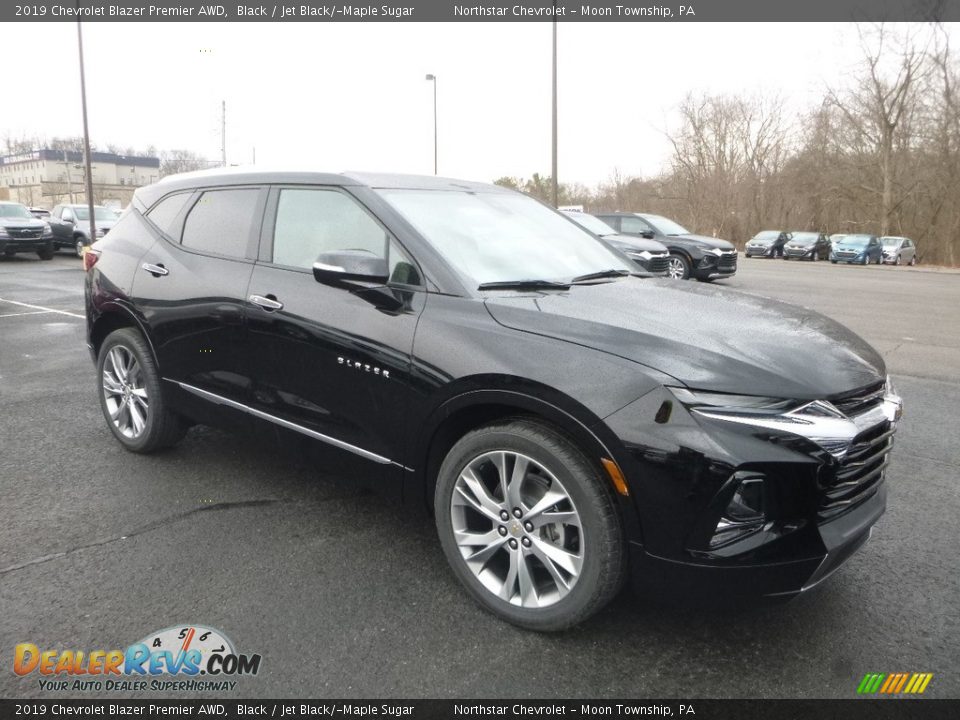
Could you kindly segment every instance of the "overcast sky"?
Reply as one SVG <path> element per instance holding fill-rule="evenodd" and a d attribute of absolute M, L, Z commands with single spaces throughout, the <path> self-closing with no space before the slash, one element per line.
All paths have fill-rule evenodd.
<path fill-rule="evenodd" d="M 439 170 L 444 175 L 488 181 L 504 175 L 525 176 L 550 173 L 550 23 L 463 23 L 306 23 L 302 24 L 96 23 L 84 25 L 91 138 L 100 145 L 191 149 L 216 160 L 220 154 L 220 101 L 227 102 L 227 154 L 229 163 L 250 163 L 255 146 L 257 164 L 308 166 L 327 171 L 354 170 L 431 173 L 433 169 L 433 94 L 426 73 L 439 76 Z M 608 178 L 616 167 L 623 175 L 655 175 L 670 155 L 662 133 L 675 122 L 674 110 L 687 92 L 781 93 L 797 112 L 818 102 L 827 83 L 839 86 L 860 57 L 855 26 L 830 24 L 561 23 L 559 29 L 559 178 L 593 185 Z M 82 133 L 75 23 L 46 23 L 9 26 L 2 42 L 8 75 L 29 92 L 13 96 L 9 86 L 0 108 L 0 135 L 76 136 Z"/>

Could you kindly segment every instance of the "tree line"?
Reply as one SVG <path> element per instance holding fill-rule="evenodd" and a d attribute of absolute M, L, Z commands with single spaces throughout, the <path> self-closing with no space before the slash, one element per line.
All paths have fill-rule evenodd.
<path fill-rule="evenodd" d="M 825 87 L 820 103 L 797 115 L 782 96 L 689 94 L 678 107 L 678 123 L 665 132 L 671 148 L 669 165 L 655 178 L 623 177 L 617 172 L 594 189 L 578 184 L 560 184 L 559 204 L 580 204 L 588 211 L 643 211 L 671 216 L 695 232 L 723 237 L 741 245 L 760 229 L 778 229 L 908 236 L 917 241 L 922 262 L 960 266 L 960 61 L 943 28 L 937 25 L 858 25 L 861 60 L 843 85 Z M 522 190 L 549 203 L 553 179 L 535 173 L 531 179 L 504 177 L 494 182 Z"/>

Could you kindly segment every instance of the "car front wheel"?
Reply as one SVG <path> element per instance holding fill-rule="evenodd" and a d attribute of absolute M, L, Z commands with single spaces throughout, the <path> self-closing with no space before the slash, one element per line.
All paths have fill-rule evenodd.
<path fill-rule="evenodd" d="M 610 491 L 601 474 L 565 436 L 536 420 L 516 419 L 483 427 L 464 436 L 449 452 L 440 469 L 435 494 L 435 515 L 441 546 L 457 578 L 480 605 L 508 622 L 531 630 L 556 631 L 576 625 L 600 610 L 619 590 L 624 580 L 626 556 L 620 519 Z"/>
<path fill-rule="evenodd" d="M 100 405 L 109 428 L 119 442 L 128 450 L 139 453 L 149 453 L 177 442 L 186 430 L 181 419 L 168 409 L 161 392 L 160 377 L 147 343 L 139 332 L 131 328 L 122 328 L 111 333 L 104 341 L 99 351 L 97 367 L 100 387 Z"/>
<path fill-rule="evenodd" d="M 684 256 L 676 254 L 671 254 L 668 263 L 668 276 L 673 279 L 682 280 L 688 279 L 690 275 L 690 264 Z"/>

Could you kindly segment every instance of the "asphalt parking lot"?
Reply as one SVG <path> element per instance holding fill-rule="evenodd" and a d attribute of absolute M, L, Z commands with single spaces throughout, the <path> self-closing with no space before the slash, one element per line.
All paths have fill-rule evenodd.
<path fill-rule="evenodd" d="M 21 680 L 12 673 L 13 645 L 29 641 L 44 648 L 93 650 L 123 648 L 156 630 L 185 623 L 202 623 L 225 631 L 240 651 L 264 656 L 259 676 L 242 679 L 231 697 L 852 697 L 866 672 L 933 672 L 927 697 L 960 697 L 960 483 L 960 273 L 741 258 L 739 275 L 721 285 L 812 307 L 846 324 L 879 348 L 905 401 L 906 412 L 888 472 L 889 506 L 870 542 L 827 583 L 792 603 L 717 609 L 707 600 L 679 609 L 625 592 L 602 613 L 574 631 L 546 636 L 520 631 L 485 614 L 467 598 L 448 569 L 428 518 L 356 489 L 349 480 L 283 454 L 256 438 L 195 427 L 176 449 L 150 458 L 127 453 L 114 441 L 99 412 L 94 372 L 85 344 L 80 261 L 64 254 L 47 263 L 26 255 L 0 261 L 0 697 L 42 697 L 35 675 Z"/>

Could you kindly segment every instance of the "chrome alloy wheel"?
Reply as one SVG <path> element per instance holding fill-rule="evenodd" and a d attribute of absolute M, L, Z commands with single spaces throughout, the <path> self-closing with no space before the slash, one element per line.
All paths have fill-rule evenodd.
<path fill-rule="evenodd" d="M 138 438 L 145 431 L 148 416 L 149 400 L 140 366 L 132 352 L 122 345 L 117 345 L 110 349 L 103 366 L 101 379 L 105 403 L 111 421 L 123 436 L 132 439 Z"/>
<path fill-rule="evenodd" d="M 501 599 L 519 607 L 540 608 L 552 605 L 564 598 L 576 584 L 581 571 L 585 550 L 579 514 L 568 492 L 552 473 L 530 457 L 511 451 L 495 451 L 482 454 L 468 463 L 456 480 L 451 501 L 451 522 L 455 541 L 465 564 L 486 589 Z"/>
<path fill-rule="evenodd" d="M 683 261 L 676 257 L 670 256 L 668 263 L 668 276 L 672 279 L 684 279 L 685 269 Z"/>

